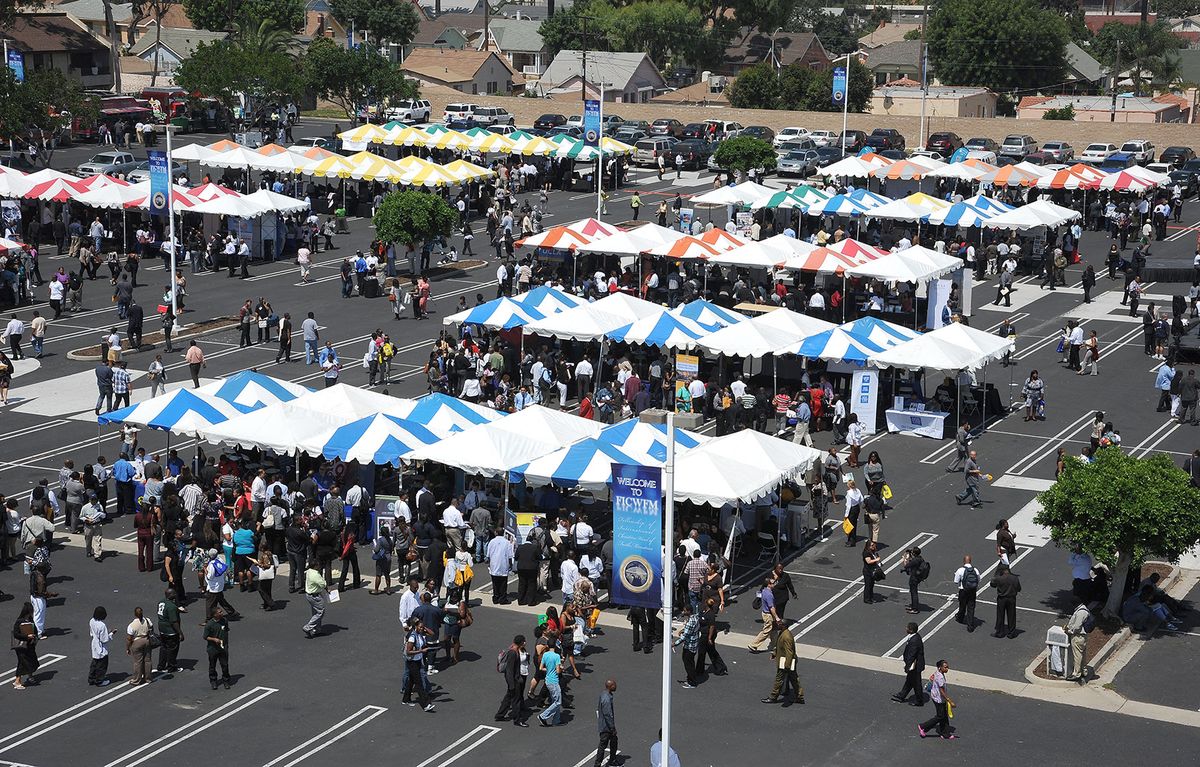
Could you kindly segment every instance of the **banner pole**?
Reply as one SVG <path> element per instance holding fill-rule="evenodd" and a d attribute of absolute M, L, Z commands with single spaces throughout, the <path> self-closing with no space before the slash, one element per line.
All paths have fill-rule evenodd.
<path fill-rule="evenodd" d="M 663 551 L 662 569 L 663 579 L 662 587 L 664 648 L 662 665 L 661 760 L 665 767 L 669 759 L 671 734 L 672 653 L 666 650 L 670 643 L 673 609 L 673 596 L 672 569 L 673 561 L 675 500 L 674 495 L 675 425 L 675 413 L 667 412 L 667 456 L 663 469 L 665 545 Z"/>

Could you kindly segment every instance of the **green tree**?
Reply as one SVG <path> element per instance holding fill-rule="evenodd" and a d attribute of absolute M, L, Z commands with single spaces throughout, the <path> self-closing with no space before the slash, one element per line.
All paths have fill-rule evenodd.
<path fill-rule="evenodd" d="M 870 71 L 856 59 L 851 58 L 848 76 L 848 88 L 847 111 L 861 113 L 869 110 L 874 86 L 874 81 Z M 813 72 L 809 80 L 803 102 L 795 108 L 813 111 L 836 112 L 842 109 L 832 103 L 833 72 L 831 68 L 827 70 Z"/>
<path fill-rule="evenodd" d="M 368 33 L 370 42 L 377 47 L 386 42 L 402 46 L 408 45 L 416 35 L 420 22 L 414 4 L 406 0 L 331 0 L 330 8 L 335 18 L 348 28 L 353 25 L 355 31 Z"/>
<path fill-rule="evenodd" d="M 406 80 L 398 66 L 371 46 L 362 46 L 356 49 L 347 49 L 327 39 L 319 38 L 311 43 L 303 60 L 304 81 L 319 97 L 339 104 L 356 121 L 357 107 L 366 104 L 382 104 L 389 100 L 416 96 L 416 88 Z"/>
<path fill-rule="evenodd" d="M 779 99 L 781 108 L 789 110 L 799 110 L 804 108 L 811 83 L 818 76 L 818 72 L 807 67 L 793 65 L 782 68 L 780 72 L 780 86 Z"/>
<path fill-rule="evenodd" d="M 196 27 L 212 31 L 225 31 L 231 29 L 235 21 L 240 18 L 252 19 L 256 22 L 269 21 L 272 27 L 298 32 L 304 27 L 306 9 L 305 0 L 181 0 L 185 13 Z"/>
<path fill-rule="evenodd" d="M 1139 460 L 1114 448 L 1097 450 L 1095 462 L 1088 464 L 1068 459 L 1063 475 L 1049 489 L 1038 496 L 1043 509 L 1034 517 L 1037 523 L 1050 529 L 1052 538 L 1061 545 L 1078 545 L 1098 559 L 1112 563 L 1113 585 L 1104 613 L 1111 616 L 1119 612 L 1123 584 L 1131 567 L 1139 566 L 1148 556 L 1162 556 L 1172 563 L 1200 540 L 1200 491 L 1191 486 L 1189 476 L 1177 468 L 1166 454 L 1157 454 Z"/>
<path fill-rule="evenodd" d="M 16 17 L 19 12 L 26 12 L 40 9 L 45 6 L 45 0 L 35 0 L 31 2 L 24 0 L 0 0 L 0 29 L 10 28 L 14 24 Z"/>
<path fill-rule="evenodd" d="M 723 169 L 744 173 L 753 168 L 770 170 L 776 166 L 776 154 L 770 142 L 748 136 L 739 136 L 721 142 L 715 153 L 716 163 Z"/>
<path fill-rule="evenodd" d="M 702 65 L 716 64 L 711 58 L 711 47 L 707 45 L 710 33 L 705 17 L 679 0 L 654 0 L 646 2 L 638 2 L 619 8 L 605 34 L 614 50 L 645 51 L 658 67 L 662 68 L 674 58 Z"/>
<path fill-rule="evenodd" d="M 43 131 L 48 132 L 62 124 L 63 120 L 77 117 L 86 124 L 94 120 L 97 113 L 95 100 L 88 96 L 77 83 L 56 69 L 43 69 L 28 71 L 24 83 L 18 83 L 11 69 L 4 65 L 0 70 L 0 141 L 8 143 L 10 139 L 20 142 L 31 142 Z M 40 153 L 44 163 L 49 164 L 52 155 L 52 151 Z"/>
<path fill-rule="evenodd" d="M 448 236 L 458 220 L 458 213 L 439 195 L 422 191 L 403 190 L 390 192 L 385 195 L 373 218 L 378 238 L 385 242 L 415 247 L 438 236 Z"/>
<path fill-rule="evenodd" d="M 1155 23 L 1131 25 L 1116 23 L 1110 23 L 1101 28 L 1091 43 L 1092 54 L 1111 72 L 1119 67 L 1120 73 L 1128 72 L 1136 93 L 1144 93 L 1144 86 L 1152 82 L 1159 82 L 1168 86 L 1179 77 L 1179 58 L 1176 51 L 1185 45 L 1184 41 L 1173 33 L 1165 22 L 1160 21 Z"/>
<path fill-rule="evenodd" d="M 198 93 L 215 99 L 231 112 L 245 101 L 246 119 L 251 122 L 273 103 L 281 103 L 296 99 L 303 89 L 303 82 L 296 62 L 289 54 L 276 50 L 262 50 L 244 47 L 237 38 L 199 45 L 191 57 L 181 65 L 175 76 L 176 83 L 189 92 Z"/>
<path fill-rule="evenodd" d="M 774 66 L 764 63 L 742 70 L 726 90 L 726 95 L 731 105 L 737 108 L 766 109 L 776 109 L 781 107 L 781 77 Z"/>
<path fill-rule="evenodd" d="M 570 7 L 557 9 L 554 15 L 547 18 L 539 26 L 539 33 L 552 58 L 561 50 L 579 50 L 583 42 L 583 33 L 584 17 L 591 15 L 592 2 L 580 2 Z M 601 38 L 593 41 L 588 45 L 593 49 L 604 42 Z M 604 2 L 594 4 L 603 6 Z"/>
<path fill-rule="evenodd" d="M 1044 112 L 1042 118 L 1043 120 L 1062 121 L 1074 121 L 1075 117 L 1075 112 L 1072 104 L 1068 104 L 1060 108 L 1049 109 Z"/>
<path fill-rule="evenodd" d="M 1172 19 L 1178 19 L 1200 14 L 1200 0 L 1158 0 L 1155 4 L 1155 9 L 1159 18 Z"/>
<path fill-rule="evenodd" d="M 931 66 L 940 80 L 949 85 L 983 86 L 996 91 L 1032 89 L 1061 82 L 1066 69 L 1065 47 L 1069 37 L 1066 21 L 1059 13 L 1042 9 L 1035 0 L 942 0 L 930 18 L 927 30 L 928 53 Z"/>

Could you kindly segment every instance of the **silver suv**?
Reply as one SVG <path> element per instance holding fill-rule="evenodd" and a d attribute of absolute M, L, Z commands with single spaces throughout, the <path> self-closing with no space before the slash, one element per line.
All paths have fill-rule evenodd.
<path fill-rule="evenodd" d="M 1034 152 L 1038 151 L 1038 144 L 1031 136 L 1023 134 L 1013 134 L 1005 137 L 1000 148 L 999 154 L 1003 156 L 1008 156 L 1018 158 L 1023 160 L 1026 156 Z"/>
<path fill-rule="evenodd" d="M 483 126 L 496 125 L 515 125 L 515 117 L 505 109 L 500 107 L 485 107 L 477 107 L 472 114 L 471 117 L 476 123 Z"/>
<path fill-rule="evenodd" d="M 76 170 L 79 175 L 84 176 L 110 173 L 118 166 L 136 161 L 131 153 L 119 151 L 106 151 L 94 155 L 90 160 L 77 166 Z"/>

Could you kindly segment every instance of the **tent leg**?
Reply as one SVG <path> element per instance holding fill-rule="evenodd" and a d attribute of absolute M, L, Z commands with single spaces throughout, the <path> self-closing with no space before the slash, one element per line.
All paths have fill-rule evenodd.
<path fill-rule="evenodd" d="M 983 383 L 982 388 L 983 401 L 981 410 L 982 416 L 981 433 L 986 432 L 988 422 L 986 413 L 987 403 L 987 398 L 986 375 L 982 370 L 986 370 L 986 365 L 985 368 L 981 369 L 981 378 Z"/>
<path fill-rule="evenodd" d="M 772 364 L 773 391 L 773 395 L 777 395 L 778 393 L 776 356 L 772 352 L 771 356 Z"/>
<path fill-rule="evenodd" d="M 846 306 L 847 286 L 845 274 L 843 271 L 843 285 L 841 305 L 842 313 L 842 322 L 846 323 Z"/>

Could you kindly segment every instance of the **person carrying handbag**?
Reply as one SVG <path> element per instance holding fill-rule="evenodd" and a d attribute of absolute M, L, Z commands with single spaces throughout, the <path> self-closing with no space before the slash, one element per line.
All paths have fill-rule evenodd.
<path fill-rule="evenodd" d="M 342 530 L 339 542 L 340 562 L 340 568 L 341 572 L 339 580 L 338 591 L 344 591 L 346 587 L 346 580 L 350 570 L 353 569 L 354 577 L 354 589 L 361 588 L 361 574 L 357 556 L 356 538 L 352 525 L 346 525 Z"/>
<path fill-rule="evenodd" d="M 373 595 L 381 594 L 379 587 L 382 578 L 385 588 L 383 593 L 392 594 L 390 573 L 392 560 L 395 550 L 395 546 L 388 525 L 381 525 L 373 544 L 372 559 L 375 563 L 375 576 L 373 588 L 368 592 Z"/>
<path fill-rule="evenodd" d="M 144 617 L 142 607 L 136 607 L 134 613 L 134 620 L 127 626 L 127 655 L 131 655 L 132 663 L 132 674 L 128 683 L 133 687 L 150 681 L 152 670 L 152 650 L 160 644 L 152 623 Z"/>

